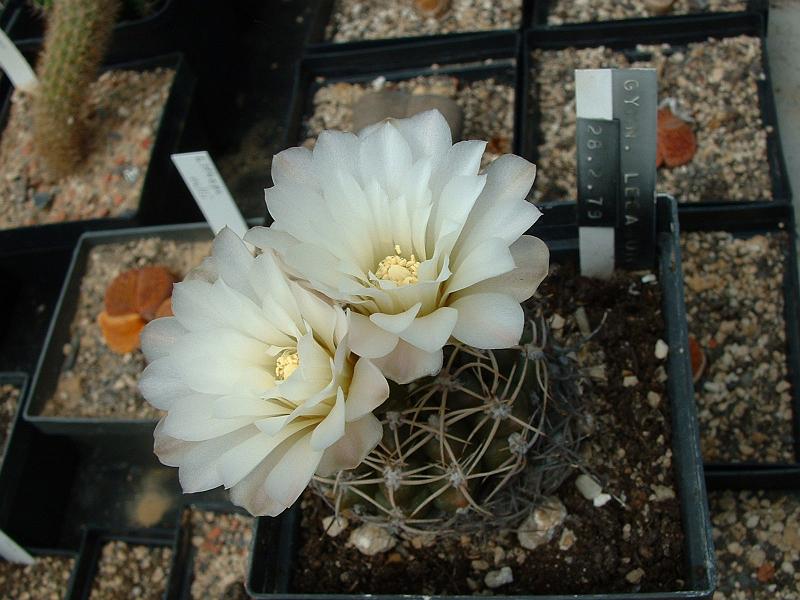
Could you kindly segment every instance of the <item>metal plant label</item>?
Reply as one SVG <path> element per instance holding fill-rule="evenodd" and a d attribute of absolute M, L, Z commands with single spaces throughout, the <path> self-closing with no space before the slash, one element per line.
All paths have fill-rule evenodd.
<path fill-rule="evenodd" d="M 607 278 L 618 268 L 630 270 L 653 268 L 656 248 L 655 231 L 655 199 L 657 82 L 654 69 L 593 69 L 576 71 L 578 211 L 579 239 L 581 272 L 588 276 Z"/>

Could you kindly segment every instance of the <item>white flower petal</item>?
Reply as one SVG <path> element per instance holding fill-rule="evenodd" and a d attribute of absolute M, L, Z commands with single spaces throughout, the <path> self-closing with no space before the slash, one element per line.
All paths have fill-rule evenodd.
<path fill-rule="evenodd" d="M 547 275 L 549 270 L 549 250 L 543 241 L 533 236 L 523 235 L 511 246 L 510 251 L 516 266 L 512 271 L 480 282 L 467 288 L 454 296 L 491 292 L 496 292 L 508 294 L 518 302 L 523 302 L 532 296 L 538 287 Z"/>
<path fill-rule="evenodd" d="M 370 358 L 375 358 L 386 355 L 394 349 L 399 340 L 398 336 L 379 327 L 367 317 L 352 311 L 348 313 L 349 327 L 349 343 L 352 350 L 361 357 Z"/>
<path fill-rule="evenodd" d="M 449 307 L 441 307 L 430 314 L 416 319 L 407 329 L 400 334 L 401 339 L 426 352 L 432 353 L 442 348 L 448 341 L 452 333 L 458 318 L 458 311 Z"/>
<path fill-rule="evenodd" d="M 272 402 L 267 399 L 254 396 L 240 395 L 229 395 L 219 397 L 214 403 L 212 413 L 213 417 L 219 419 L 235 419 L 241 417 L 251 417 L 251 421 L 256 418 L 262 418 L 275 415 L 288 414 L 287 408 L 279 404 Z"/>
<path fill-rule="evenodd" d="M 437 110 L 429 110 L 415 115 L 407 119 L 400 119 L 393 121 L 394 125 L 404 138 L 408 144 L 412 154 L 412 160 L 417 161 L 421 158 L 426 157 L 441 160 L 446 156 L 452 146 L 452 133 L 444 116 Z"/>
<path fill-rule="evenodd" d="M 288 508 L 293 504 L 308 485 L 322 458 L 324 452 L 315 450 L 311 444 L 310 436 L 304 435 L 291 444 L 282 458 L 271 470 L 264 483 L 264 487 L 273 499 Z"/>
<path fill-rule="evenodd" d="M 461 141 L 450 147 L 444 159 L 437 166 L 431 179 L 431 190 L 434 198 L 438 197 L 448 182 L 459 176 L 473 176 L 478 174 L 480 166 L 480 161 L 486 145 L 485 141 Z"/>
<path fill-rule="evenodd" d="M 275 435 L 271 436 L 266 435 L 261 432 L 230 448 L 220 456 L 216 463 L 219 474 L 223 481 L 226 488 L 230 488 L 240 481 L 279 445 L 293 435 L 310 428 L 311 424 L 302 422 L 292 422 L 282 429 Z"/>
<path fill-rule="evenodd" d="M 274 228 L 262 227 L 253 227 L 245 235 L 244 240 L 262 250 L 269 249 L 273 249 L 279 253 L 283 253 L 299 241 L 288 233 Z"/>
<path fill-rule="evenodd" d="M 422 304 L 418 302 L 408 309 L 398 314 L 389 314 L 377 313 L 370 315 L 369 319 L 376 325 L 382 329 L 394 335 L 398 335 L 410 326 L 418 314 Z"/>
<path fill-rule="evenodd" d="M 187 332 L 175 317 L 166 317 L 153 320 L 145 326 L 141 334 L 141 345 L 142 351 L 149 362 L 163 357 L 167 355 L 177 339 Z"/>
<path fill-rule="evenodd" d="M 315 427 L 311 436 L 311 448 L 316 451 L 322 451 L 333 444 L 344 435 L 345 425 L 345 402 L 343 390 L 338 388 L 334 405 L 330 410 L 325 418 Z"/>
<path fill-rule="evenodd" d="M 165 465 L 179 468 L 179 479 L 184 492 L 191 493 L 205 491 L 222 485 L 223 481 L 217 471 L 216 464 L 220 457 L 232 447 L 235 447 L 253 437 L 261 435 L 255 427 L 243 428 L 223 436 L 202 442 L 189 442 L 169 437 L 162 433 L 164 419 L 161 419 L 154 432 L 154 450 L 160 461 Z"/>
<path fill-rule="evenodd" d="M 308 175 L 312 170 L 312 156 L 311 151 L 303 147 L 294 147 L 280 152 L 273 157 L 271 168 L 272 179 L 275 185 L 280 185 L 295 182 L 304 182 L 308 181 Z"/>
<path fill-rule="evenodd" d="M 393 196 L 397 194 L 403 188 L 404 178 L 412 165 L 412 155 L 410 146 L 391 121 L 387 121 L 366 136 L 362 137 L 359 146 L 359 170 L 362 184 L 372 180 L 376 180 L 386 192 Z"/>
<path fill-rule="evenodd" d="M 139 381 L 139 389 L 143 397 L 158 410 L 169 410 L 173 403 L 181 397 L 196 393 L 185 384 L 179 372 L 168 358 L 163 358 L 150 363 L 144 370 Z"/>
<path fill-rule="evenodd" d="M 487 238 L 473 248 L 471 252 L 465 256 L 458 256 L 458 261 L 453 267 L 454 274 L 448 281 L 446 287 L 446 293 L 453 293 L 482 281 L 508 272 L 514 269 L 516 265 L 506 242 L 498 238 Z"/>
<path fill-rule="evenodd" d="M 360 419 L 346 423 L 345 434 L 338 442 L 326 449 L 316 470 L 317 474 L 325 477 L 333 475 L 339 471 L 357 467 L 379 442 L 382 436 L 382 427 L 380 422 L 373 414 L 368 414 Z"/>
<path fill-rule="evenodd" d="M 213 245 L 213 251 L 219 275 L 229 286 L 255 301 L 255 295 L 249 283 L 248 274 L 253 260 L 253 256 L 244 243 L 231 229 L 225 227 L 216 236 Z"/>
<path fill-rule="evenodd" d="M 386 377 L 400 384 L 405 384 L 420 378 L 438 373 L 442 366 L 444 352 L 440 349 L 435 352 L 426 352 L 400 339 L 394 350 L 386 356 L 374 359 L 373 362 L 379 367 Z"/>
<path fill-rule="evenodd" d="M 483 349 L 507 348 L 518 344 L 524 325 L 524 315 L 520 304 L 509 295 L 500 293 L 481 293 L 462 296 L 450 305 L 458 311 L 458 319 L 453 334 L 455 338 L 466 344 Z"/>
<path fill-rule="evenodd" d="M 380 371 L 369 359 L 361 358 L 356 362 L 346 401 L 346 420 L 349 422 L 357 420 L 379 407 L 389 396 L 389 385 Z"/>
<path fill-rule="evenodd" d="M 171 407 L 168 414 L 162 421 L 162 433 L 167 436 L 186 441 L 203 441 L 219 437 L 251 424 L 252 419 L 245 417 L 241 417 L 233 419 L 218 419 L 213 416 L 214 408 L 217 396 L 202 394 L 195 394 L 178 399 Z"/>
<path fill-rule="evenodd" d="M 498 237 L 504 240 L 510 245 L 531 227 L 541 215 L 539 209 L 525 199 L 534 181 L 536 170 L 535 165 L 516 155 L 503 155 L 491 163 L 486 173 L 486 185 L 475 203 L 461 234 L 458 246 L 462 252 L 468 252 L 485 238 Z"/>

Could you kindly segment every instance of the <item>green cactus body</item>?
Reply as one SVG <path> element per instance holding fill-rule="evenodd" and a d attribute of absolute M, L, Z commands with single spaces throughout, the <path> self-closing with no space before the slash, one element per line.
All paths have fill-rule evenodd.
<path fill-rule="evenodd" d="M 87 108 L 86 103 L 89 87 L 95 80 L 109 41 L 120 5 L 118 0 L 57 0 L 49 12 L 44 47 L 37 67 L 39 82 L 33 101 L 34 148 L 52 178 L 58 179 L 70 174 L 85 156 L 90 133 L 87 123 Z"/>
<path fill-rule="evenodd" d="M 459 531 L 472 526 L 510 522 L 526 513 L 520 508 L 529 501 L 554 491 L 547 482 L 562 482 L 546 473 L 556 465 L 565 471 L 575 468 L 576 445 L 562 446 L 562 431 L 571 429 L 570 421 L 580 421 L 579 372 L 568 351 L 549 345 L 544 321 L 532 322 L 521 345 L 510 349 L 489 351 L 458 345 L 447 351 L 443 370 L 436 376 L 402 387 L 393 387 L 393 393 L 380 412 L 385 433 L 380 444 L 355 471 L 340 473 L 336 480 L 319 479 L 317 488 L 335 509 L 409 533 Z"/>

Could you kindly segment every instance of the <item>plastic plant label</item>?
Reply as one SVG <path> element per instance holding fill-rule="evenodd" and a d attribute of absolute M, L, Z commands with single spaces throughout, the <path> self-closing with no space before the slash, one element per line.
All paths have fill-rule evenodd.
<path fill-rule="evenodd" d="M 172 160 L 209 225 L 215 235 L 226 226 L 233 230 L 238 236 L 243 238 L 248 229 L 247 225 L 208 152 L 203 151 L 170 155 Z"/>
<path fill-rule="evenodd" d="M 576 71 L 578 218 L 581 273 L 587 276 L 609 278 L 615 268 L 636 269 L 653 268 L 656 248 L 655 229 L 655 174 L 657 86 L 655 70 L 650 69 L 593 69 Z"/>
<path fill-rule="evenodd" d="M 35 87 L 38 83 L 34 70 L 4 31 L 0 30 L 0 67 L 9 78 L 15 88 L 29 90 Z"/>
<path fill-rule="evenodd" d="M 24 564 L 29 565 L 35 562 L 33 557 L 23 548 L 0 529 L 0 556 L 9 562 Z"/>

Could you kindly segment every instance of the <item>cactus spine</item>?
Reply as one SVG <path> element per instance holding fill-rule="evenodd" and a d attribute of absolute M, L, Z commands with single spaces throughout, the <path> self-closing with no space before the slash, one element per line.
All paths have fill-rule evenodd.
<path fill-rule="evenodd" d="M 355 471 L 339 473 L 336 478 L 319 478 L 317 489 L 336 512 L 346 512 L 408 534 L 458 532 L 488 526 L 515 526 L 529 511 L 530 501 L 553 492 L 578 464 L 579 429 L 582 418 L 579 369 L 567 350 L 552 346 L 545 323 L 541 317 L 530 322 L 527 340 L 518 347 L 493 352 L 456 344 L 446 355 L 444 367 L 438 375 L 407 387 L 395 388 L 381 415 L 385 435 L 379 445 Z"/>
<path fill-rule="evenodd" d="M 118 0 L 57 0 L 49 11 L 44 47 L 37 69 L 40 82 L 33 101 L 33 121 L 35 149 L 52 177 L 58 179 L 72 172 L 85 155 L 89 136 L 86 101 L 90 84 L 95 80 L 109 41 L 120 5 Z"/>

